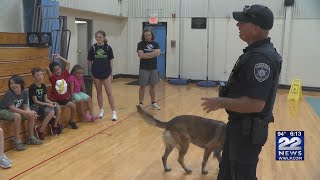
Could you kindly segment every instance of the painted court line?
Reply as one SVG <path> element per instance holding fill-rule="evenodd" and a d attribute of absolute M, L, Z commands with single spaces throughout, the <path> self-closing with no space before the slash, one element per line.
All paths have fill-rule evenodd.
<path fill-rule="evenodd" d="M 29 168 L 14 176 L 9 179 L 10 180 L 11 180 L 18 177 L 27 172 L 45 163 L 54 158 L 71 149 L 85 142 L 99 134 L 106 134 L 106 132 L 103 132 L 110 129 L 123 122 L 124 121 L 137 114 L 137 112 L 135 112 L 125 118 L 119 121 L 118 121 L 110 126 L 98 132 L 83 140 L 68 148 L 54 155 L 39 163 Z M 172 95 L 178 93 L 176 92 L 170 94 L 166 96 L 165 96 L 158 100 L 158 102 L 161 101 L 166 98 Z"/>

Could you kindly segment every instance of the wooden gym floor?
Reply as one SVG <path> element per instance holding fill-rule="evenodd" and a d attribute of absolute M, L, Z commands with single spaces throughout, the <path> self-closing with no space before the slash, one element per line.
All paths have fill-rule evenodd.
<path fill-rule="evenodd" d="M 175 150 L 169 157 L 168 163 L 173 170 L 164 174 L 161 159 L 164 149 L 161 136 L 163 130 L 146 124 L 136 112 L 135 106 L 138 98 L 138 86 L 124 84 L 135 79 L 114 79 L 113 88 L 119 120 L 113 123 L 110 118 L 110 110 L 105 93 L 104 95 L 105 109 L 107 109 L 105 117 L 93 123 L 80 123 L 78 130 L 65 129 L 62 135 L 53 137 L 49 135 L 40 147 L 28 147 L 27 151 L 19 152 L 12 150 L 5 153 L 13 162 L 13 167 L 6 170 L 0 169 L 0 179 L 19 179 L 34 180 L 65 179 L 78 180 L 82 179 L 107 180 L 127 180 L 131 179 L 142 180 L 168 180 L 185 179 L 189 180 L 208 179 L 216 179 L 218 171 L 218 161 L 210 157 L 207 167 L 209 175 L 202 175 L 200 169 L 203 154 L 203 150 L 191 144 L 185 159 L 186 164 L 194 171 L 191 175 L 185 175 L 183 170 L 177 162 L 177 151 Z M 303 100 L 299 103 L 288 104 L 286 99 L 288 90 L 279 90 L 274 110 L 275 118 L 275 123 L 270 124 L 269 138 L 261 153 L 257 171 L 259 180 L 316 180 L 320 179 L 320 173 L 318 164 L 320 157 L 318 153 L 320 149 L 320 120 L 306 101 Z M 162 110 L 147 109 L 160 119 L 166 121 L 177 115 L 192 114 L 220 120 L 226 122 L 227 118 L 225 111 L 221 110 L 208 114 L 202 111 L 200 97 L 217 96 L 217 90 L 213 88 L 200 88 L 193 84 L 186 86 L 176 86 L 161 82 L 157 87 L 157 96 Z M 298 130 L 305 131 L 305 160 L 298 162 L 287 162 L 275 161 L 275 130 Z M 319 96 L 320 93 L 303 92 L 303 96 Z M 98 105 L 94 97 L 95 112 L 98 112 Z M 150 102 L 148 93 L 146 96 L 145 104 Z"/>

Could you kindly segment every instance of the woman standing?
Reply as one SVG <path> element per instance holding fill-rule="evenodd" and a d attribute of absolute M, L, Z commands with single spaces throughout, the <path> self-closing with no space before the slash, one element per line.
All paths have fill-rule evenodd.
<path fill-rule="evenodd" d="M 98 104 L 100 109 L 99 117 L 101 118 L 104 116 L 103 101 L 102 90 L 102 86 L 104 86 L 106 92 L 108 97 L 108 101 L 112 111 L 112 119 L 113 121 L 117 120 L 117 115 L 115 110 L 114 99 L 112 93 L 111 82 L 113 78 L 112 72 L 113 60 L 114 58 L 113 51 L 110 45 L 107 44 L 106 33 L 100 29 L 95 35 L 96 43 L 89 48 L 88 59 L 88 64 L 89 72 L 91 72 L 91 75 L 94 80 L 95 88 L 96 86 Z"/>

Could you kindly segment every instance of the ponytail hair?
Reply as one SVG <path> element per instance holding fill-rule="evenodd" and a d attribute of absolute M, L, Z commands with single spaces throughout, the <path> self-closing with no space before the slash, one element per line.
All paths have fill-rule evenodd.
<path fill-rule="evenodd" d="M 106 39 L 104 40 L 105 44 L 108 43 L 106 36 L 106 33 L 102 30 L 100 30 L 95 33 L 95 37 L 98 35 L 96 34 L 100 34 Z"/>
<path fill-rule="evenodd" d="M 82 71 L 83 69 L 80 65 L 76 65 L 72 68 L 71 73 L 72 74 L 74 74 L 77 70 L 81 69 Z"/>

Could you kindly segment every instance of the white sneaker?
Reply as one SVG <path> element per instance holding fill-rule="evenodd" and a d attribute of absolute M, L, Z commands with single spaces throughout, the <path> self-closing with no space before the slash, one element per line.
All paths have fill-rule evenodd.
<path fill-rule="evenodd" d="M 113 111 L 112 114 L 112 120 L 115 121 L 117 120 L 117 116 L 116 111 Z"/>
<path fill-rule="evenodd" d="M 154 109 L 160 110 L 160 106 L 156 103 L 153 103 L 152 106 Z"/>
<path fill-rule="evenodd" d="M 3 156 L 3 157 L 11 163 L 12 163 L 12 159 L 11 161 L 4 153 Z"/>
<path fill-rule="evenodd" d="M 0 159 L 0 167 L 6 169 L 11 167 L 11 163 L 8 159 L 3 156 L 1 156 Z"/>
<path fill-rule="evenodd" d="M 102 118 L 104 115 L 104 111 L 105 110 L 101 109 L 99 114 L 99 118 Z"/>

